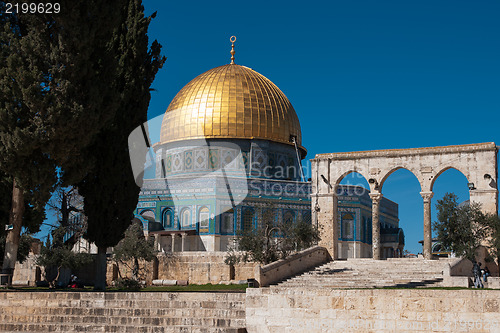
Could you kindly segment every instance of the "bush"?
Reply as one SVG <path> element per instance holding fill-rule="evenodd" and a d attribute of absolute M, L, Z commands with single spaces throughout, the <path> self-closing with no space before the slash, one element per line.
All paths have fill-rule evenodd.
<path fill-rule="evenodd" d="M 228 265 L 234 265 L 240 262 L 245 262 L 249 261 L 258 262 L 265 265 L 278 260 L 287 258 L 290 254 L 310 247 L 316 244 L 320 239 L 319 230 L 308 221 L 304 221 L 299 218 L 297 222 L 280 223 L 276 222 L 275 216 L 271 214 L 270 216 L 265 216 L 263 223 L 254 229 L 238 232 L 237 241 L 237 250 L 234 248 L 229 250 L 224 262 Z"/>
<path fill-rule="evenodd" d="M 122 290 L 127 290 L 136 291 L 142 288 L 140 282 L 134 279 L 124 278 L 120 278 L 115 281 L 115 287 Z"/>

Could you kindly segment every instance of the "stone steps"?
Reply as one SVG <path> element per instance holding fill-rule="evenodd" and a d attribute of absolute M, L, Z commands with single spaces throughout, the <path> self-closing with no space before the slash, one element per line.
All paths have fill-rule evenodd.
<path fill-rule="evenodd" d="M 85 292 L 0 292 L 0 332 L 137 332 L 225 332 L 236 333 L 245 332 L 245 293 L 184 293 L 150 292 L 101 293 Z"/>
<path fill-rule="evenodd" d="M 107 325 L 104 327 L 101 325 L 84 325 L 50 324 L 16 324 L 0 323 L 0 331 L 3 332 L 83 332 L 98 332 L 137 333 L 143 332 L 146 333 L 171 333 L 185 332 L 202 333 L 243 333 L 247 330 L 243 328 L 211 328 L 203 327 L 181 326 L 170 326 L 166 327 L 150 326 L 117 326 Z"/>
<path fill-rule="evenodd" d="M 443 281 L 443 272 L 447 268 L 448 264 L 452 264 L 456 259 L 427 260 L 414 258 L 394 258 L 386 260 L 360 259 L 337 260 L 325 264 L 311 271 L 284 281 L 277 285 L 270 287 L 279 289 L 286 288 L 298 288 L 302 287 L 321 288 L 371 288 L 394 287 L 412 287 L 440 286 Z"/>

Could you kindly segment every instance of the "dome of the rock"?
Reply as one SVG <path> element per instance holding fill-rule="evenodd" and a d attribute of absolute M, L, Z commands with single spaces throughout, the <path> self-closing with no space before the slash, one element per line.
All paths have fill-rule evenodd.
<path fill-rule="evenodd" d="M 180 90 L 170 104 L 164 116 L 161 129 L 160 144 L 192 139 L 258 139 L 293 145 L 292 137 L 296 139 L 297 144 L 303 158 L 306 152 L 301 143 L 301 132 L 300 125 L 296 112 L 285 94 L 272 82 L 262 75 L 247 67 L 234 64 L 229 64 L 209 70 L 195 78 Z"/>

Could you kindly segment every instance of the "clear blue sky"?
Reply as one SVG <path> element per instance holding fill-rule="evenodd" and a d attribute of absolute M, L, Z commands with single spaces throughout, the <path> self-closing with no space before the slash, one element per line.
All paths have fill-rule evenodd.
<path fill-rule="evenodd" d="M 385 0 L 321 1 L 168 1 L 152 0 L 144 2 L 146 13 L 158 12 L 151 24 L 149 36 L 163 44 L 163 52 L 168 58 L 154 83 L 148 118 L 162 115 L 175 95 L 187 82 L 208 69 L 230 62 L 230 35 L 236 35 L 236 63 L 250 67 L 271 79 L 290 99 L 301 121 L 303 144 L 308 150 L 307 160 L 319 153 L 463 144 L 493 141 L 500 145 L 500 134 L 497 129 L 500 119 L 500 2 L 495 0 L 481 1 L 460 0 L 418 1 Z M 409 171 L 399 170 L 390 176 L 383 189 L 384 196 L 399 203 L 401 225 L 406 235 L 406 248 L 415 253 L 422 251 L 418 241 L 423 238 L 422 203 L 418 181 Z M 455 192 L 463 201 L 469 198 L 466 179 L 459 171 L 449 170 L 436 180 L 434 203 L 447 192 Z M 353 184 L 366 184 L 366 180 L 353 177 L 345 180 Z"/>
<path fill-rule="evenodd" d="M 149 110 L 149 118 L 163 114 L 176 93 L 194 77 L 211 68 L 230 63 L 230 35 L 236 35 L 236 63 L 250 67 L 271 79 L 290 99 L 301 121 L 304 146 L 308 149 L 308 160 L 318 153 L 463 144 L 495 141 L 500 144 L 500 134 L 497 129 L 500 119 L 500 1 L 445 0 L 435 1 L 359 1 L 166 1 L 152 0 L 144 2 L 146 13 L 158 12 L 150 27 L 149 37 L 160 42 L 168 59 L 156 79 Z M 414 252 L 422 252 L 417 241 L 423 238 L 422 203 L 416 178 L 409 171 L 401 170 L 390 176 L 383 190 L 385 196 L 399 203 L 401 224 L 406 234 L 406 248 Z M 461 200 L 468 200 L 467 180 L 460 172 L 451 169 L 436 180 L 434 204 L 447 191 L 458 193 Z M 350 182 L 366 182 L 353 177 Z"/>
<path fill-rule="evenodd" d="M 308 149 L 308 160 L 318 153 L 463 144 L 495 141 L 500 145 L 500 134 L 497 128 L 500 120 L 500 1 L 486 1 L 454 0 L 426 1 L 377 0 L 335 1 L 156 1 L 144 1 L 146 13 L 159 12 L 151 25 L 149 36 L 162 44 L 167 61 L 157 77 L 149 110 L 149 117 L 161 115 L 177 92 L 194 77 L 211 68 L 230 63 L 230 35 L 236 35 L 236 63 L 253 68 L 276 83 L 291 101 L 300 119 L 304 146 Z M 406 233 L 406 248 L 416 253 L 422 251 L 418 241 L 423 238 L 422 203 L 418 181 L 409 171 L 399 170 L 390 177 L 383 190 L 385 196 L 399 203 L 401 225 Z M 434 203 L 448 191 L 457 193 L 462 201 L 469 199 L 466 179 L 459 171 L 449 170 L 436 180 Z M 366 182 L 353 177 L 351 183 Z"/>

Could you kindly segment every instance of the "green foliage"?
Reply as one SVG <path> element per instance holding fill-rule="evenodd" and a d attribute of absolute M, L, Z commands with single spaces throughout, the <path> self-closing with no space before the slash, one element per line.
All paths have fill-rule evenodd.
<path fill-rule="evenodd" d="M 40 256 L 37 259 L 37 265 L 43 266 L 46 270 L 52 267 L 57 267 L 57 275 L 49 284 L 53 287 L 59 277 L 61 268 L 66 268 L 75 270 L 91 263 L 93 260 L 91 255 L 87 253 L 76 253 L 71 250 L 71 245 L 67 244 L 64 244 L 63 239 L 66 229 L 61 226 L 53 231 L 52 234 L 53 239 L 51 243 L 48 237 L 46 244 L 42 247 Z"/>
<path fill-rule="evenodd" d="M 232 284 L 228 285 L 222 284 L 214 284 L 216 285 L 208 284 L 199 285 L 195 284 L 190 284 L 186 286 L 149 286 L 142 289 L 142 291 L 151 292 L 211 292 L 215 291 L 219 292 L 224 291 L 228 292 L 235 291 L 239 291 L 243 292 L 247 289 L 248 285 L 247 283 L 243 284 Z"/>
<path fill-rule="evenodd" d="M 125 233 L 125 236 L 113 250 L 114 260 L 131 268 L 134 280 L 138 280 L 139 276 L 139 260 L 152 261 L 156 256 L 153 239 L 146 240 L 144 236 L 142 225 L 139 221 L 136 221 L 131 224 Z M 131 267 L 128 262 L 133 262 Z"/>
<path fill-rule="evenodd" d="M 487 239 L 489 251 L 491 258 L 485 258 L 488 260 L 500 259 L 500 219 L 498 215 L 494 214 L 488 214 L 486 217 L 486 224 L 488 228 L 487 235 Z"/>
<path fill-rule="evenodd" d="M 20 204 L 13 205 L 11 217 L 14 230 L 8 234 L 4 266 L 12 267 L 19 242 L 24 210 L 24 196 L 28 196 L 31 207 L 38 211 L 42 211 L 58 178 L 65 184 L 70 184 L 81 179 L 97 160 L 82 153 L 95 139 L 95 135 L 105 127 L 116 111 L 115 105 L 119 97 L 106 79 L 115 73 L 118 62 L 114 53 L 109 52 L 112 47 L 112 36 L 121 14 L 116 8 L 121 8 L 121 1 L 73 0 L 60 0 L 61 12 L 57 14 L 5 14 L 5 3 L 1 1 L 0 32 L 0 170 L 6 173 L 20 191 L 16 191 L 15 202 Z M 13 0 L 14 4 L 22 4 L 21 0 Z"/>
<path fill-rule="evenodd" d="M 115 287 L 118 289 L 123 290 L 136 291 L 141 289 L 141 285 L 140 282 L 134 279 L 124 278 L 120 278 L 115 281 Z"/>
<path fill-rule="evenodd" d="M 255 261 L 263 264 L 267 264 L 287 257 L 294 252 L 311 247 L 320 240 L 319 231 L 308 221 L 303 221 L 300 217 L 296 223 L 277 223 L 272 213 L 264 213 L 263 223 L 253 230 L 238 231 L 237 242 L 237 250 L 234 248 L 229 251 L 225 259 L 225 263 L 229 265 L 233 265 L 239 262 Z M 273 212 L 272 208 L 267 210 L 267 212 Z"/>
<path fill-rule="evenodd" d="M 17 262 L 22 263 L 26 260 L 30 252 L 31 246 L 34 240 L 34 238 L 29 234 L 25 233 L 21 235 L 17 255 Z M 4 254 L 4 250 L 5 240 L 6 239 L 5 235 L 1 235 L 0 238 L 0 259 L 3 258 Z"/>
<path fill-rule="evenodd" d="M 45 217 L 45 212 L 35 207 L 29 203 L 29 197 L 27 197 L 25 201 L 26 209 L 23 218 L 24 233 L 21 234 L 20 238 L 19 247 L 17 253 L 17 262 L 22 263 L 25 261 L 29 253 L 33 240 L 31 234 L 38 232 L 41 224 Z M 6 237 L 5 226 L 9 224 L 9 215 L 11 203 L 12 189 L 12 183 L 4 174 L 3 178 L 0 171 L 0 198 L 4 199 L 0 201 L 0 263 L 3 261 Z"/>
<path fill-rule="evenodd" d="M 144 9 L 140 0 L 125 0 L 123 5 L 113 7 L 121 16 L 121 21 L 114 31 L 109 52 L 117 61 L 113 75 L 105 80 L 106 84 L 113 88 L 113 100 L 116 101 L 111 112 L 113 116 L 106 127 L 84 154 L 99 161 L 77 186 L 84 199 L 85 213 L 88 219 L 87 238 L 98 246 L 100 255 L 104 255 L 105 248 L 115 246 L 122 238 L 133 217 L 133 212 L 137 205 L 140 188 L 136 185 L 130 163 L 128 148 L 128 137 L 131 132 L 147 120 L 147 113 L 150 97 L 150 87 L 158 70 L 163 66 L 165 59 L 160 53 L 161 46 L 155 41 L 149 46 L 147 31 L 154 14 L 149 17 L 144 17 Z M 97 272 L 96 289 L 104 289 L 106 261 L 100 259 L 101 267 Z"/>
<path fill-rule="evenodd" d="M 477 203 L 472 202 L 468 205 L 459 205 L 457 196 L 452 193 L 446 193 L 442 199 L 437 201 L 436 207 L 438 221 L 434 222 L 434 229 L 437 233 L 437 237 L 444 247 L 449 249 L 459 256 L 462 256 L 472 261 L 475 260 L 476 251 L 489 232 L 487 224 L 488 218 L 481 210 L 481 206 Z"/>

